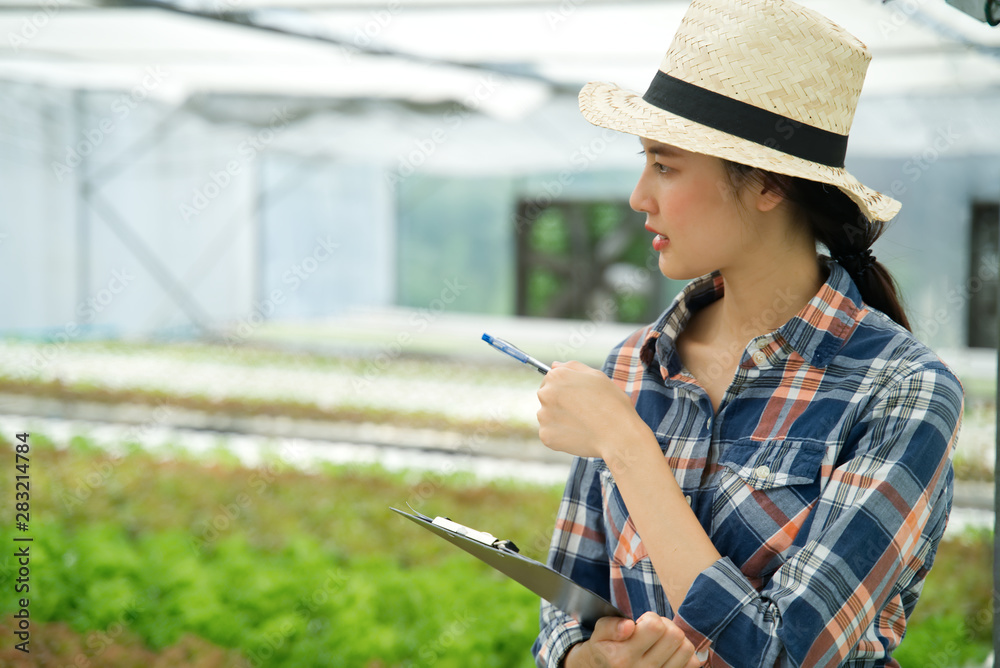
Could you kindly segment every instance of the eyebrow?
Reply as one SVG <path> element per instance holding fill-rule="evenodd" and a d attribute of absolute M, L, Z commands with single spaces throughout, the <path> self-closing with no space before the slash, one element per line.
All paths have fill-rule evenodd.
<path fill-rule="evenodd" d="M 643 145 L 643 150 L 653 155 L 665 157 L 682 157 L 682 153 L 677 149 L 668 145 L 653 141 L 650 142 L 648 148 L 642 144 L 642 141 L 640 137 L 640 144 Z"/>

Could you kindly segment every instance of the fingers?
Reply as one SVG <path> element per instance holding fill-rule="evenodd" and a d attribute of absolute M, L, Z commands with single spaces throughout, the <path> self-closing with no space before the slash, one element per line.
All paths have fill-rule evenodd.
<path fill-rule="evenodd" d="M 632 620 L 619 617 L 605 617 L 598 620 L 591 638 L 596 641 L 604 641 L 619 642 L 628 639 L 632 634 L 636 625 Z"/>
<path fill-rule="evenodd" d="M 699 668 L 703 665 L 702 661 L 698 658 L 696 654 L 693 654 L 686 664 L 684 668 Z"/>
<path fill-rule="evenodd" d="M 597 369 L 578 361 L 573 360 L 566 362 L 554 362 L 551 366 L 552 369 L 561 368 L 565 368 L 577 371 L 586 372 L 602 376 L 605 376 L 604 372 L 599 369 Z"/>
<path fill-rule="evenodd" d="M 653 612 L 647 612 L 634 623 L 634 628 L 628 636 L 618 639 L 616 647 L 608 649 L 608 653 L 611 658 L 610 665 L 622 665 L 661 666 L 671 657 L 670 644 L 663 642 L 666 629 L 663 618 Z"/>
<path fill-rule="evenodd" d="M 643 649 L 644 655 L 657 648 L 662 652 L 665 647 L 662 644 L 666 628 L 663 622 L 668 621 L 653 612 L 646 612 L 637 620 L 635 632 L 633 634 L 633 638 L 639 647 Z"/>
<path fill-rule="evenodd" d="M 642 657 L 649 665 L 667 668 L 694 668 L 700 664 L 695 654 L 695 649 L 692 643 L 686 637 L 684 633 L 672 620 L 657 616 L 662 631 L 659 638 Z"/>
<path fill-rule="evenodd" d="M 606 617 L 599 620 L 590 639 L 586 644 L 586 649 L 596 665 L 662 668 L 695 668 L 701 664 L 695 656 L 695 648 L 680 628 L 669 619 L 661 617 L 653 612 L 647 612 L 635 622 L 618 617 Z"/>
<path fill-rule="evenodd" d="M 671 620 L 648 611 L 637 621 L 635 630 L 630 641 L 636 643 L 637 649 L 643 649 L 639 666 L 656 666 L 664 668 L 691 668 L 700 665 L 695 656 L 695 649 L 682 630 Z"/>

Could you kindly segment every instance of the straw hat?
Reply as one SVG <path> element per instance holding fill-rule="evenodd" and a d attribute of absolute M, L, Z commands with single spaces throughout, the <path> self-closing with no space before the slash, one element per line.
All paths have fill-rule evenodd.
<path fill-rule="evenodd" d="M 589 82 L 579 93 L 582 115 L 593 124 L 778 173 L 834 185 L 854 200 L 869 219 L 888 221 L 899 211 L 901 203 L 863 185 L 843 168 L 848 136 L 871 55 L 864 43 L 822 15 L 792 2 L 781 0 L 693 0 L 647 92 L 642 96 L 608 83 Z"/>

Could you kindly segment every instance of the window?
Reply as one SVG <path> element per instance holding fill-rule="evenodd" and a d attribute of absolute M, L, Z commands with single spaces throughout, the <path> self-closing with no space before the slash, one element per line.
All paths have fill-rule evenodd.
<path fill-rule="evenodd" d="M 651 236 L 644 228 L 645 216 L 632 210 L 625 201 L 555 201 L 540 209 L 534 200 L 524 200 L 518 206 L 516 314 L 526 316 L 643 323 L 653 321 L 666 305 L 668 286 L 657 267 L 656 257 L 650 246 Z"/>
<path fill-rule="evenodd" d="M 968 307 L 968 346 L 973 347 L 996 348 L 999 334 L 998 325 L 998 298 L 1000 294 L 998 276 L 1000 256 L 1000 204 L 977 204 L 973 206 L 968 287 L 969 298 Z"/>

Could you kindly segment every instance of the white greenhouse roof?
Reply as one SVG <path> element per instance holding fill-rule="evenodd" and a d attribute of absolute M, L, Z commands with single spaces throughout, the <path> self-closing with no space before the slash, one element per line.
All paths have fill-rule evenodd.
<path fill-rule="evenodd" d="M 176 101 L 194 92 L 314 96 L 333 98 L 399 99 L 426 104 L 461 100 L 482 76 L 481 70 L 398 57 L 373 56 L 321 42 L 150 8 L 138 9 L 94 9 L 59 13 L 35 32 L 22 30 L 31 15 L 0 11 L 0 35 L 30 36 L 0 49 L 0 79 L 38 82 L 68 88 L 127 90 L 147 80 L 150 96 Z M 547 94 L 546 88 L 526 79 L 485 100 L 483 111 L 504 115 L 505 109 L 530 101 L 541 101 Z"/>
<path fill-rule="evenodd" d="M 543 7 L 505 6 L 425 9 L 380 16 L 364 9 L 310 12 L 328 33 L 346 41 L 371 39 L 372 45 L 429 57 L 475 62 L 525 63 L 547 78 L 575 84 L 595 79 L 610 80 L 640 91 L 645 89 L 687 7 L 687 0 L 660 2 L 581 3 L 565 1 Z M 895 94 L 911 90 L 936 90 L 1000 85 L 1000 28 L 995 30 L 944 4 L 944 0 L 923 0 L 920 15 L 914 14 L 907 3 L 885 5 L 879 0 L 803 0 L 803 4 L 837 21 L 867 44 L 875 56 L 865 88 L 872 94 Z M 440 39 L 427 39 L 432 34 L 442 35 Z"/>
<path fill-rule="evenodd" d="M 490 95 L 483 111 L 501 116 L 544 102 L 550 83 L 573 88 L 588 80 L 604 79 L 643 91 L 688 3 L 684 0 L 616 2 L 558 0 L 376 0 L 214 0 L 181 2 L 178 6 L 211 14 L 239 10 L 241 17 L 262 26 L 325 38 L 321 41 L 150 7 L 104 7 L 59 0 L 2 0 L 0 14 L 0 79 L 37 81 L 68 88 L 129 89 L 154 70 L 166 73 L 152 94 L 167 99 L 203 92 L 404 100 L 420 104 L 462 100 L 484 74 L 477 66 L 524 74 L 509 81 L 499 95 Z M 945 94 L 1000 86 L 1000 33 L 938 0 L 884 4 L 878 0 L 803 0 L 805 4 L 833 18 L 868 44 L 875 55 L 865 90 L 868 96 L 920 93 Z"/>

